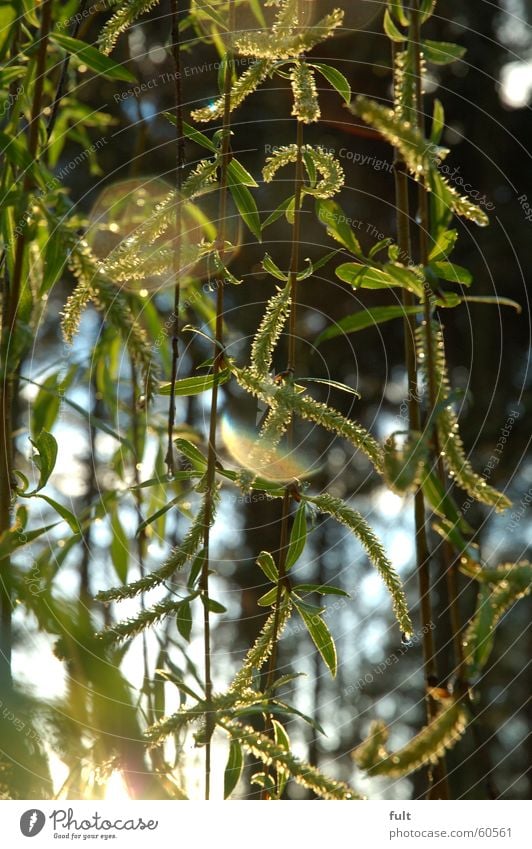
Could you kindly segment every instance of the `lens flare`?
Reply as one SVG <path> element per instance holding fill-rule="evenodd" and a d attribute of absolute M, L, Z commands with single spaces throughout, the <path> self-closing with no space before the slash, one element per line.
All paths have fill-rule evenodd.
<path fill-rule="evenodd" d="M 142 293 L 174 287 L 176 270 L 183 285 L 192 277 L 199 279 L 214 277 L 216 273 L 208 248 L 218 237 L 218 204 L 217 191 L 199 198 L 193 202 L 181 199 L 168 183 L 159 178 L 125 180 L 106 187 L 93 206 L 89 219 L 87 241 L 102 264 L 102 271 L 118 286 L 127 290 Z M 241 238 L 241 226 L 235 209 L 229 202 L 225 224 L 226 240 L 225 265 L 236 255 Z"/>
<path fill-rule="evenodd" d="M 263 439 L 257 440 L 258 433 L 237 423 L 227 415 L 222 419 L 221 430 L 221 435 L 224 446 L 234 462 L 243 468 L 257 476 L 273 482 L 282 483 L 309 478 L 318 471 L 318 466 L 306 453 L 299 448 L 289 450 L 274 445 Z"/>

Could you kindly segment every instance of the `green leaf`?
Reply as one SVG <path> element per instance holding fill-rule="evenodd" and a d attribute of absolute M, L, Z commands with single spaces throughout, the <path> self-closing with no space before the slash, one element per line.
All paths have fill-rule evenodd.
<path fill-rule="evenodd" d="M 204 134 L 192 126 L 185 122 L 183 122 L 183 128 L 184 136 L 197 143 L 198 145 L 215 153 L 218 151 L 216 145 Z M 176 125 L 176 117 L 171 113 L 165 112 L 164 114 L 172 124 Z"/>
<path fill-rule="evenodd" d="M 178 438 L 173 441 L 176 447 L 191 463 L 194 469 L 200 471 L 204 471 L 207 466 L 207 460 L 201 453 L 197 447 L 187 440 L 182 438 Z"/>
<path fill-rule="evenodd" d="M 518 314 L 521 314 L 522 308 L 518 302 L 508 298 L 496 296 L 468 296 L 461 296 L 461 302 L 468 302 L 488 304 L 499 306 L 507 306 L 515 309 Z"/>
<path fill-rule="evenodd" d="M 423 53 L 427 61 L 440 65 L 446 65 L 462 58 L 466 52 L 465 48 L 453 43 L 443 42 L 438 41 L 424 40 L 422 44 Z"/>
<path fill-rule="evenodd" d="M 175 396 L 192 396 L 212 389 L 215 383 L 220 386 L 230 380 L 231 374 L 228 369 L 224 369 L 216 374 L 211 374 L 195 377 L 184 378 L 175 382 Z M 164 395 L 171 395 L 171 382 L 160 384 L 159 390 L 159 394 Z"/>
<path fill-rule="evenodd" d="M 207 600 L 204 596 L 201 596 L 202 601 L 209 611 L 215 613 L 223 613 L 227 612 L 226 607 L 219 602 L 209 597 Z"/>
<path fill-rule="evenodd" d="M 40 473 L 39 482 L 34 492 L 37 492 L 44 487 L 53 471 L 56 462 L 58 449 L 57 442 L 51 433 L 43 430 L 35 440 L 30 438 L 30 441 L 38 453 L 31 458 L 39 470 Z"/>
<path fill-rule="evenodd" d="M 315 383 L 322 384 L 327 386 L 355 396 L 355 397 L 360 398 L 360 393 L 356 390 L 344 383 L 330 379 L 309 377 L 298 377 L 297 380 L 301 383 Z"/>
<path fill-rule="evenodd" d="M 299 593 L 313 593 L 315 592 L 322 595 L 336 595 L 346 597 L 350 597 L 350 594 L 336 587 L 327 585 L 313 584 L 300 584 L 293 587 L 293 591 Z"/>
<path fill-rule="evenodd" d="M 299 601 L 294 600 L 294 605 L 298 611 L 313 641 L 321 656 L 331 673 L 332 677 L 336 677 L 337 667 L 337 656 L 334 641 L 327 626 L 321 616 L 316 613 L 310 615 L 303 604 Z"/>
<path fill-rule="evenodd" d="M 401 43 L 406 41 L 406 36 L 402 34 L 395 24 L 387 8 L 385 11 L 383 24 L 385 33 L 387 34 L 388 38 L 397 43 Z"/>
<path fill-rule="evenodd" d="M 178 608 L 176 616 L 176 625 L 179 632 L 188 643 L 190 640 L 192 625 L 192 616 L 190 604 L 188 601 L 184 601 Z"/>
<path fill-rule="evenodd" d="M 103 54 L 94 47 L 78 39 L 55 32 L 51 34 L 50 39 L 64 49 L 82 63 L 86 64 L 90 69 L 112 80 L 118 80 L 135 83 L 137 81 L 134 75 L 124 67 Z"/>
<path fill-rule="evenodd" d="M 224 799 L 228 798 L 236 787 L 239 781 L 242 771 L 244 759 L 240 743 L 236 740 L 232 739 L 230 743 L 228 759 L 225 769 L 224 776 Z"/>
<path fill-rule="evenodd" d="M 264 270 L 277 279 L 282 281 L 286 283 L 288 280 L 288 276 L 284 274 L 274 261 L 269 254 L 265 254 L 265 255 L 261 263 Z"/>
<path fill-rule="evenodd" d="M 289 207 L 294 201 L 294 196 L 292 195 L 284 200 L 266 219 L 263 223 L 261 229 L 263 230 L 272 224 L 284 215 Z"/>
<path fill-rule="evenodd" d="M 420 14 L 421 16 L 420 21 L 422 25 L 432 16 L 437 0 L 421 0 L 420 7 Z"/>
<path fill-rule="evenodd" d="M 350 84 L 344 75 L 334 67 L 320 62 L 311 62 L 311 66 L 319 71 L 340 95 L 346 103 L 350 102 L 352 94 Z"/>
<path fill-rule="evenodd" d="M 437 97 L 434 101 L 430 140 L 435 145 L 439 145 L 442 137 L 445 126 L 445 115 L 444 108 L 440 100 Z"/>
<path fill-rule="evenodd" d="M 442 260 L 446 261 L 453 250 L 458 237 L 458 231 L 454 229 L 441 231 L 429 255 L 429 262 L 432 263 Z"/>
<path fill-rule="evenodd" d="M 234 158 L 228 163 L 228 173 L 235 182 L 250 187 L 257 188 L 258 186 L 257 182 L 242 164 Z"/>
<path fill-rule="evenodd" d="M 277 567 L 271 554 L 266 551 L 261 551 L 256 561 L 259 566 L 264 573 L 273 583 L 277 583 L 279 577 Z"/>
<path fill-rule="evenodd" d="M 129 548 L 128 539 L 120 520 L 116 506 L 114 506 L 111 513 L 111 530 L 112 536 L 110 550 L 112 563 L 119 581 L 123 584 L 127 583 L 127 578 L 129 559 Z"/>
<path fill-rule="evenodd" d="M 390 0 L 389 5 L 391 12 L 398 22 L 403 26 L 408 26 L 409 22 L 409 19 L 405 11 L 402 0 Z"/>
<path fill-rule="evenodd" d="M 424 309 L 420 306 L 405 307 L 401 306 L 383 306 L 357 312 L 340 320 L 339 322 L 323 331 L 316 340 L 315 345 L 318 346 L 323 342 L 341 335 L 357 332 L 370 327 L 410 314 L 421 313 Z"/>
<path fill-rule="evenodd" d="M 41 528 L 29 531 L 23 531 L 19 528 L 12 528 L 4 532 L 0 537 L 0 560 L 8 556 L 31 543 L 43 534 L 60 524 L 56 522 Z"/>
<path fill-rule="evenodd" d="M 38 494 L 34 496 L 47 502 L 62 518 L 70 527 L 75 534 L 81 533 L 81 528 L 77 517 L 65 507 L 50 497 L 42 494 Z"/>
<path fill-rule="evenodd" d="M 283 725 L 277 719 L 271 719 L 274 733 L 274 739 L 276 744 L 284 749 L 288 752 L 290 752 L 290 739 Z M 289 778 L 289 771 L 277 769 L 277 796 L 279 800 L 282 796 Z"/>
<path fill-rule="evenodd" d="M 154 513 L 141 522 L 138 527 L 135 535 L 138 536 L 150 525 L 156 521 L 162 516 L 164 515 L 184 497 L 181 493 Z"/>
<path fill-rule="evenodd" d="M 295 564 L 303 552 L 306 543 L 307 533 L 306 506 L 303 500 L 300 504 L 296 513 L 290 537 L 288 549 L 286 556 L 285 569 L 287 573 Z"/>
<path fill-rule="evenodd" d="M 239 182 L 238 175 L 234 170 L 228 169 L 228 186 L 236 206 L 245 224 L 258 241 L 262 241 L 262 236 L 260 218 L 255 200 L 246 185 Z"/>
<path fill-rule="evenodd" d="M 432 261 L 429 266 L 429 267 L 437 277 L 448 281 L 466 286 L 472 285 L 472 273 L 467 269 L 454 263 L 438 261 Z"/>
<path fill-rule="evenodd" d="M 257 601 L 258 606 L 266 607 L 270 606 L 276 603 L 278 595 L 278 590 L 277 585 L 262 595 Z"/>
<path fill-rule="evenodd" d="M 349 223 L 350 219 L 346 215 L 339 204 L 331 200 L 316 200 L 316 214 L 320 222 L 325 225 L 328 235 L 344 246 L 348 250 L 356 256 L 362 256 L 362 248 Z"/>
<path fill-rule="evenodd" d="M 202 571 L 205 561 L 206 553 L 204 548 L 202 548 L 195 557 L 191 567 L 187 583 L 187 588 L 192 591 L 197 580 Z"/>

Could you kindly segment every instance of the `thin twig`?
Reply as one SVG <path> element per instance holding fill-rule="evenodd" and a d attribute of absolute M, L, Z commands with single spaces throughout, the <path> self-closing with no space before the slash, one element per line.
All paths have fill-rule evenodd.
<path fill-rule="evenodd" d="M 215 378 L 212 390 L 209 423 L 206 496 L 205 505 L 204 554 L 200 583 L 203 605 L 204 661 L 206 714 L 205 779 L 205 799 L 210 799 L 211 755 L 211 740 L 214 729 L 214 719 L 210 707 L 212 700 L 211 651 L 209 603 L 210 540 L 210 531 L 213 515 L 213 501 L 216 484 L 218 396 L 219 385 L 217 378 L 223 367 L 223 331 L 224 289 L 223 285 L 216 285 L 216 308 L 213 371 Z M 226 236 L 228 190 L 228 167 L 231 155 L 230 144 L 231 104 L 230 94 L 232 82 L 233 66 L 232 34 L 235 27 L 235 11 L 234 0 L 229 0 L 228 15 L 229 41 L 225 57 L 224 98 L 224 111 L 222 129 L 222 143 L 220 167 L 219 208 L 219 224 L 218 241 L 220 260 L 224 260 Z"/>
<path fill-rule="evenodd" d="M 185 157 L 185 147 L 183 117 L 183 102 L 181 78 L 181 38 L 179 24 L 180 7 L 179 0 L 171 0 L 171 26 L 172 48 L 174 64 L 174 87 L 176 126 L 176 157 L 175 180 L 176 197 L 175 212 L 175 230 L 172 242 L 173 251 L 174 301 L 170 332 L 171 336 L 171 368 L 170 393 L 168 419 L 168 445 L 165 459 L 169 475 L 173 475 L 175 470 L 173 440 L 173 433 L 176 412 L 175 385 L 179 355 L 178 344 L 180 296 L 181 255 L 181 243 L 183 218 L 182 209 L 182 187 L 184 175 Z"/>
<path fill-rule="evenodd" d="M 431 558 L 426 529 L 426 515 L 423 491 L 418 486 L 414 498 L 415 543 L 422 626 L 422 645 L 424 664 L 425 698 L 428 722 L 434 718 L 438 710 L 438 706 L 430 694 L 430 690 L 438 681 L 438 672 L 435 641 L 433 631 L 433 615 L 431 597 L 430 564 Z M 414 304 L 414 295 L 403 288 L 403 304 L 405 308 L 404 330 L 405 361 L 407 366 L 409 425 L 410 430 L 417 433 L 421 432 L 421 413 L 418 392 L 418 366 L 416 356 L 415 340 L 416 318 L 409 310 Z M 410 228 L 411 224 L 409 201 L 407 168 L 398 151 L 394 150 L 394 179 L 395 183 L 397 235 L 399 251 L 405 262 L 409 261 L 412 256 Z M 429 796 L 437 784 L 440 788 L 442 795 L 446 796 L 446 769 L 444 760 L 440 759 L 434 770 L 429 769 Z M 393 43 L 393 55 L 395 60 L 397 49 Z M 424 297 L 424 308 L 429 300 Z"/>

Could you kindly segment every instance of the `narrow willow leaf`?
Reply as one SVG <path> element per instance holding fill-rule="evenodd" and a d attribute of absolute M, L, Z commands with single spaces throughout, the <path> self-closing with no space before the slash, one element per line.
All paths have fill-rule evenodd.
<path fill-rule="evenodd" d="M 328 668 L 333 678 L 337 675 L 337 655 L 334 641 L 326 624 L 320 615 L 316 613 L 309 613 L 301 602 L 294 599 L 293 602 L 305 625 L 315 645 Z"/>
<path fill-rule="evenodd" d="M 222 385 L 230 379 L 231 375 L 229 369 L 224 369 L 216 374 L 209 374 L 202 376 L 186 378 L 180 380 L 176 380 L 174 386 L 174 396 L 192 396 L 212 389 L 214 385 Z M 158 394 L 163 395 L 170 395 L 172 383 L 164 383 L 159 386 Z"/>
<path fill-rule="evenodd" d="M 379 573 L 392 598 L 393 609 L 402 632 L 408 635 L 413 634 L 413 628 L 400 578 L 395 571 L 386 554 L 382 545 L 365 519 L 358 513 L 341 500 L 326 493 L 318 496 L 303 496 L 306 501 L 315 505 L 320 511 L 328 514 L 352 531 L 364 547 L 371 561 Z"/>
<path fill-rule="evenodd" d="M 37 452 L 32 458 L 33 462 L 39 470 L 39 480 L 36 488 L 34 492 L 40 491 L 47 483 L 54 469 L 56 462 L 58 450 L 57 441 L 53 435 L 44 430 L 34 439 L 30 438 L 30 442 Z"/>
<path fill-rule="evenodd" d="M 362 250 L 359 242 L 353 230 L 349 225 L 349 219 L 337 202 L 330 200 L 316 200 L 316 211 L 319 221 L 325 225 L 328 235 L 341 244 L 356 256 L 362 256 Z"/>
<path fill-rule="evenodd" d="M 463 702 L 454 701 L 448 706 L 444 707 L 438 715 L 417 735 L 401 749 L 392 754 L 386 752 L 387 729 L 381 722 L 373 723 L 368 738 L 353 753 L 355 763 L 371 775 L 382 775 L 392 778 L 408 775 L 426 765 L 434 763 L 456 744 L 465 731 L 469 720 L 469 714 Z"/>
<path fill-rule="evenodd" d="M 458 237 L 458 231 L 454 229 L 450 230 L 445 230 L 440 233 L 429 255 L 429 263 L 441 261 L 448 261 L 448 259 L 453 250 Z"/>
<path fill-rule="evenodd" d="M 265 220 L 262 225 L 262 230 L 265 229 L 287 213 L 288 208 L 294 203 L 294 196 L 292 195 L 284 200 Z"/>
<path fill-rule="evenodd" d="M 388 9 L 385 10 L 383 25 L 386 35 L 393 41 L 397 43 L 402 43 L 406 41 L 406 35 L 400 32 L 400 31 L 395 24 L 391 15 Z"/>
<path fill-rule="evenodd" d="M 402 306 L 384 306 L 360 311 L 344 318 L 321 333 L 315 341 L 317 347 L 325 341 L 347 334 L 357 332 L 398 318 L 402 318 L 406 315 L 420 313 L 424 309 L 420 306 L 404 307 Z"/>
<path fill-rule="evenodd" d="M 454 263 L 442 261 L 431 261 L 428 268 L 439 278 L 465 286 L 470 286 L 473 280 L 471 272 L 467 269 Z"/>
<path fill-rule="evenodd" d="M 346 597 L 350 597 L 348 593 L 336 587 L 327 585 L 311 584 L 300 584 L 293 587 L 293 592 L 298 593 L 317 593 L 323 595 L 334 595 Z"/>
<path fill-rule="evenodd" d="M 440 143 L 445 127 L 445 115 L 444 108 L 441 102 L 438 98 L 435 98 L 433 108 L 433 114 L 431 128 L 431 134 L 430 139 L 433 144 L 437 145 Z"/>
<path fill-rule="evenodd" d="M 496 296 L 471 296 L 467 295 L 460 298 L 461 302 L 468 302 L 489 304 L 499 306 L 507 306 L 513 308 L 520 315 L 522 311 L 522 306 L 517 302 L 508 298 Z"/>
<path fill-rule="evenodd" d="M 76 516 L 72 512 L 52 498 L 46 495 L 39 493 L 34 496 L 45 501 L 53 508 L 70 527 L 74 534 L 79 534 L 81 531 L 81 526 Z"/>
<path fill-rule="evenodd" d="M 260 243 L 262 240 L 262 233 L 259 213 L 257 207 L 255 200 L 247 187 L 240 181 L 233 171 L 228 170 L 228 186 L 239 213 L 242 219 L 250 231 Z"/>
<path fill-rule="evenodd" d="M 273 765 L 277 771 L 287 772 L 293 780 L 304 787 L 311 790 L 320 798 L 331 800 L 354 800 L 360 798 L 349 786 L 342 782 L 331 779 L 324 775 L 311 765 L 299 760 L 281 744 L 250 726 L 242 725 L 234 721 L 224 720 L 223 725 L 230 734 L 232 738 L 238 741 L 244 749 L 268 766 Z"/>
<path fill-rule="evenodd" d="M 496 627 L 507 610 L 518 600 L 530 594 L 532 587 L 532 565 L 525 562 L 512 569 L 508 570 L 498 583 L 494 584 L 482 583 L 479 593 L 476 611 L 465 635 L 463 644 L 466 663 L 470 678 L 475 679 L 480 675 L 490 656 L 493 646 Z"/>
<path fill-rule="evenodd" d="M 241 745 L 237 740 L 232 739 L 230 743 L 228 759 L 225 769 L 224 776 L 224 799 L 228 799 L 236 787 L 240 779 L 244 762 Z"/>
<path fill-rule="evenodd" d="M 307 534 L 306 504 L 302 501 L 297 509 L 291 533 L 286 557 L 285 568 L 287 572 L 293 567 L 300 557 L 304 550 L 306 544 Z"/>
<path fill-rule="evenodd" d="M 409 18 L 407 13 L 404 7 L 403 0 L 389 0 L 388 4 L 390 11 L 398 22 L 403 26 L 408 26 L 409 22 Z"/>
<path fill-rule="evenodd" d="M 359 398 L 362 397 L 358 391 L 344 383 L 324 378 L 302 377 L 298 377 L 298 383 L 316 383 L 324 385 L 330 388 L 336 389 Z"/>
<path fill-rule="evenodd" d="M 423 282 L 414 272 L 397 264 L 388 263 L 380 267 L 376 265 L 371 266 L 359 263 L 344 263 L 336 268 L 335 273 L 342 280 L 355 288 L 378 289 L 385 289 L 399 287 L 415 294 L 419 297 L 423 297 L 424 291 Z"/>
<path fill-rule="evenodd" d="M 183 499 L 183 495 L 181 494 L 172 499 L 140 523 L 137 528 L 136 536 L 138 536 L 148 527 L 164 515 L 175 506 Z"/>
<path fill-rule="evenodd" d="M 352 94 L 350 85 L 344 74 L 343 74 L 335 68 L 327 64 L 319 62 L 310 62 L 311 66 L 317 70 L 333 87 L 343 99 L 346 103 L 350 102 Z"/>
<path fill-rule="evenodd" d="M 422 41 L 422 48 L 424 56 L 428 62 L 440 65 L 445 65 L 462 58 L 466 52 L 465 48 L 453 43 L 428 40 Z"/>
<path fill-rule="evenodd" d="M 176 616 L 176 625 L 179 632 L 184 639 L 188 642 L 190 641 L 192 626 L 192 617 L 190 605 L 189 601 L 184 601 L 178 608 Z"/>
<path fill-rule="evenodd" d="M 112 80 L 118 80 L 136 83 L 137 81 L 135 76 L 123 66 L 111 60 L 94 47 L 76 38 L 71 37 L 62 33 L 55 32 L 51 34 L 50 39 L 76 58 L 79 62 L 84 64 L 95 72 Z"/>
<path fill-rule="evenodd" d="M 110 548 L 111 558 L 115 572 L 119 580 L 122 584 L 126 584 L 128 571 L 129 557 L 129 548 L 128 539 L 118 514 L 118 510 L 115 506 L 111 513 L 111 530 L 112 536 Z"/>
<path fill-rule="evenodd" d="M 277 583 L 279 575 L 276 565 L 272 556 L 269 552 L 262 551 L 259 555 L 256 561 L 259 566 L 264 573 L 273 583 Z"/>
<path fill-rule="evenodd" d="M 207 465 L 207 460 L 195 445 L 188 440 L 181 438 L 176 438 L 174 443 L 178 451 L 182 453 L 190 462 L 195 470 L 205 472 Z"/>

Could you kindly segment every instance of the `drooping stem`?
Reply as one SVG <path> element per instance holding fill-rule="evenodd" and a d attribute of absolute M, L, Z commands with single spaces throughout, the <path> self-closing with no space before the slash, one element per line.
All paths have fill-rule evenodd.
<path fill-rule="evenodd" d="M 288 327 L 288 341 L 287 364 L 285 372 L 286 379 L 292 379 L 296 363 L 296 345 L 297 299 L 297 279 L 300 257 L 301 227 L 301 208 L 303 181 L 303 122 L 298 119 L 296 137 L 297 153 L 295 169 L 295 184 L 294 221 L 292 231 L 292 238 L 289 277 L 291 300 Z M 285 566 L 289 533 L 289 525 L 292 501 L 292 486 L 286 486 L 282 505 L 278 569 L 279 577 L 274 617 L 273 640 L 273 648 L 270 658 L 267 677 L 267 688 L 273 684 L 277 663 L 277 650 L 279 623 L 283 584 L 286 578 Z M 287 431 L 287 442 L 289 451 L 293 448 L 293 419 L 291 419 Z"/>
<path fill-rule="evenodd" d="M 462 630 L 458 594 L 458 565 L 451 546 L 448 540 L 444 540 L 442 547 L 443 566 L 445 571 L 453 645 L 456 678 L 461 682 L 463 665 Z M 415 1 L 412 11 L 412 36 L 414 44 L 415 64 L 415 82 L 418 128 L 425 134 L 424 100 L 423 95 L 421 25 L 419 0 Z M 428 390 L 429 394 L 429 415 L 434 410 L 438 402 L 438 390 L 435 377 L 435 355 L 432 330 L 432 305 L 430 296 L 425 292 L 424 303 L 424 326 L 427 357 Z M 422 175 L 419 181 L 418 198 L 419 222 L 418 232 L 419 246 L 419 262 L 425 268 L 429 261 L 429 243 L 430 221 L 428 193 L 425 179 Z M 437 472 L 441 485 L 446 488 L 446 475 L 438 435 L 435 429 L 433 437 L 436 455 Z"/>
<path fill-rule="evenodd" d="M 141 471 L 142 457 L 141 436 L 138 419 L 141 393 L 139 391 L 139 384 L 136 364 L 133 355 L 130 359 L 131 381 L 131 420 L 133 455 L 133 474 L 135 486 L 134 497 L 139 526 L 143 520 L 142 511 L 143 501 L 141 483 Z M 147 638 L 146 631 L 142 631 L 143 670 L 144 674 L 143 688 L 146 692 L 150 722 L 156 721 L 153 711 L 151 691 L 148 686 L 150 677 Z M 145 571 L 146 529 L 142 528 L 136 535 L 137 559 L 140 577 L 145 577 Z M 143 591 L 140 596 L 140 610 L 145 611 L 145 595 Z"/>
<path fill-rule="evenodd" d="M 0 358 L 3 364 L 0 392 L 0 535 L 11 528 L 14 499 L 13 464 L 13 435 L 12 404 L 16 383 L 17 363 L 12 362 L 10 351 L 17 329 L 17 316 L 19 308 L 26 241 L 26 228 L 29 196 L 32 188 L 32 175 L 27 171 L 23 181 L 24 206 L 19 219 L 22 225 L 16 228 L 14 252 L 13 272 L 10 280 L 6 262 L 4 272 L 2 300 L 2 322 L 0 342 Z M 47 48 L 52 16 L 52 0 L 44 0 L 43 4 L 36 62 L 35 79 L 28 137 L 28 155 L 32 162 L 36 160 L 39 138 L 39 124 L 42 111 Z M 10 691 L 12 684 L 11 661 L 12 641 L 11 563 L 9 556 L 0 560 L 0 686 L 6 693 Z"/>
<path fill-rule="evenodd" d="M 211 740 L 214 727 L 212 712 L 210 708 L 212 700 L 211 652 L 209 601 L 210 541 L 210 529 L 213 517 L 214 495 L 216 484 L 218 396 L 219 385 L 217 377 L 222 369 L 224 360 L 223 351 L 224 281 L 217 281 L 216 299 L 215 337 L 213 355 L 213 371 L 215 379 L 212 390 L 209 423 L 207 470 L 207 484 L 205 505 L 204 556 L 200 580 L 201 597 L 203 605 L 204 661 L 204 675 L 206 710 L 205 781 L 205 800 L 210 799 L 211 755 Z M 235 11 L 234 0 L 229 0 L 228 15 L 228 43 L 225 60 L 224 93 L 224 109 L 222 129 L 222 144 L 220 165 L 219 194 L 219 219 L 218 244 L 219 254 L 222 265 L 224 260 L 227 229 L 228 174 L 231 151 L 230 147 L 231 105 L 230 95 L 233 71 L 233 61 L 232 36 L 235 26 Z"/>
<path fill-rule="evenodd" d="M 174 460 L 173 433 L 176 411 L 175 388 L 179 353 L 178 344 L 180 293 L 181 257 L 181 241 L 183 225 L 182 193 L 185 159 L 185 146 L 183 122 L 183 103 L 181 77 L 181 37 L 179 25 L 180 6 L 178 0 L 171 0 L 171 31 L 174 68 L 174 89 L 176 128 L 176 156 L 175 179 L 176 200 L 175 207 L 174 232 L 172 243 L 173 255 L 174 299 L 170 330 L 171 343 L 171 371 L 168 419 L 168 443 L 166 461 L 169 475 L 173 475 L 175 469 Z"/>
<path fill-rule="evenodd" d="M 430 688 L 438 682 L 438 672 L 435 642 L 433 632 L 434 627 L 431 597 L 430 564 L 431 559 L 426 529 L 426 516 L 423 490 L 418 486 L 414 496 L 414 515 L 416 560 L 420 601 L 426 708 L 428 722 L 437 714 L 437 706 L 430 693 Z M 405 362 L 407 367 L 409 427 L 411 432 L 419 433 L 421 429 L 421 414 L 418 390 L 418 368 L 415 343 L 416 318 L 409 310 L 414 304 L 414 295 L 403 288 L 403 304 L 405 308 L 404 329 Z M 394 155 L 394 175 L 396 202 L 396 215 L 397 237 L 400 254 L 404 262 L 411 262 L 412 252 L 410 228 L 411 224 L 409 204 L 408 177 L 407 167 L 396 148 Z M 433 771 L 429 771 L 429 794 L 432 793 L 435 777 L 439 791 L 446 795 L 446 775 L 445 760 L 440 760 Z M 397 49 L 393 43 L 394 69 Z"/>

